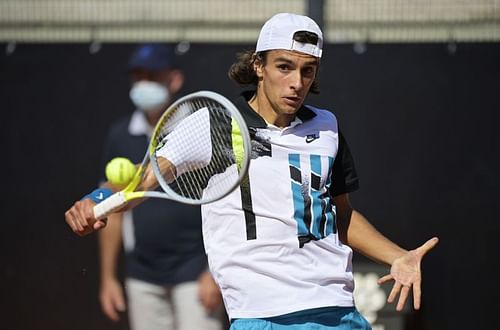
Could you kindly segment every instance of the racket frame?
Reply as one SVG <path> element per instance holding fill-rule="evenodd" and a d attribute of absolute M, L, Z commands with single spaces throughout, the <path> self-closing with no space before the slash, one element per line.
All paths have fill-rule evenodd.
<path fill-rule="evenodd" d="M 122 190 L 114 194 L 102 202 L 94 206 L 94 215 L 96 219 L 102 219 L 126 205 L 129 201 L 140 198 L 159 198 L 168 199 L 191 205 L 198 205 L 210 203 L 225 197 L 229 194 L 240 184 L 247 172 L 249 167 L 251 154 L 251 142 L 247 125 L 242 115 L 233 103 L 223 96 L 217 93 L 210 91 L 199 91 L 185 96 L 175 101 L 161 116 L 154 128 L 147 151 L 143 159 L 130 183 Z M 237 163 L 238 171 L 238 178 L 230 188 L 226 189 L 225 193 L 204 199 L 191 199 L 178 194 L 162 179 L 158 179 L 162 174 L 157 164 L 155 151 L 158 145 L 158 137 L 162 132 L 163 125 L 172 114 L 179 104 L 183 103 L 193 98 L 201 98 L 213 99 L 221 104 L 231 115 L 233 121 L 235 120 L 239 127 L 239 132 L 243 147 L 239 152 L 238 158 L 244 160 Z M 144 174 L 149 163 L 150 163 L 154 174 L 163 191 L 135 191 L 141 182 Z"/>

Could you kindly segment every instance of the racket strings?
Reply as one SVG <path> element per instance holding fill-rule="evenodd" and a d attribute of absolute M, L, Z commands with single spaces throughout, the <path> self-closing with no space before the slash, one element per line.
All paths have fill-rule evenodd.
<path fill-rule="evenodd" d="M 194 160 L 185 163 L 184 168 L 174 181 L 167 184 L 174 192 L 186 198 L 198 200 L 224 194 L 239 181 L 238 175 L 230 174 L 224 175 L 227 169 L 236 162 L 231 142 L 231 136 L 233 121 L 232 113 L 222 104 L 209 98 L 200 97 L 179 104 L 168 117 L 157 138 L 158 146 L 157 150 L 161 149 L 166 142 L 171 143 L 176 130 L 181 129 L 184 121 L 189 119 L 189 125 L 187 130 L 177 135 L 184 138 L 177 138 L 174 144 L 176 148 L 181 149 L 188 155 L 193 155 Z M 208 143 L 210 144 L 209 162 L 205 163 L 196 159 L 198 154 L 202 154 L 199 149 Z M 208 112 L 208 116 L 192 116 L 201 109 Z M 209 137 L 202 133 L 207 131 L 207 126 L 209 131 Z M 216 180 L 212 180 L 215 174 L 219 174 Z"/>
<path fill-rule="evenodd" d="M 185 197 L 193 199 L 200 199 L 201 197 L 202 191 L 209 177 L 208 170 L 204 167 L 200 168 L 195 168 L 191 165 L 192 166 L 188 166 L 188 171 L 182 175 L 177 178 L 175 185 L 171 185 L 172 188 L 177 188 L 176 192 Z M 191 109 L 202 109 L 206 107 L 210 110 L 205 103 L 198 99 L 193 102 Z"/>
<path fill-rule="evenodd" d="M 211 116 L 210 118 L 212 150 L 211 165 L 194 172 L 194 174 L 202 174 L 204 187 L 206 185 L 207 179 L 209 179 L 215 175 L 223 172 L 234 163 L 230 146 L 230 121 L 231 115 L 227 110 L 227 109 L 217 102 L 213 102 L 210 100 L 202 100 L 207 102 L 199 101 L 198 107 L 205 107 L 209 108 Z M 226 183 L 230 182 L 231 186 L 234 182 L 234 177 L 233 180 L 220 180 L 218 184 L 211 186 L 211 194 L 220 194 L 230 188 Z"/>

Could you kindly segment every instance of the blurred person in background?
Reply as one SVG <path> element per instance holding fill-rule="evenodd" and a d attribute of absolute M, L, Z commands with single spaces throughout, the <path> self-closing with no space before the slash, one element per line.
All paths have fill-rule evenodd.
<path fill-rule="evenodd" d="M 129 212 L 113 214 L 106 229 L 99 233 L 100 263 L 101 267 L 99 296 L 102 310 L 110 320 L 119 321 L 121 312 L 128 310 L 130 327 L 134 330 L 191 330 L 196 329 L 221 330 L 223 310 L 220 292 L 208 271 L 207 261 L 203 246 L 200 208 L 166 200 L 151 199 Z M 177 65 L 174 49 L 166 45 L 156 44 L 145 44 L 137 47 L 130 57 L 128 67 L 131 84 L 129 96 L 136 108 L 135 112 L 111 124 L 105 143 L 102 168 L 114 157 L 126 157 L 136 164 L 141 162 L 154 126 L 165 109 L 174 101 L 184 82 L 184 74 Z M 125 280 L 126 300 L 118 274 L 118 263 L 123 244 L 125 252 Z"/>

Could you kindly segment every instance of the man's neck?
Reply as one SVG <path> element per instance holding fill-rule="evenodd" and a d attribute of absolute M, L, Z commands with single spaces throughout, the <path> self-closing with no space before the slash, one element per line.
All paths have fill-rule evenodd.
<path fill-rule="evenodd" d="M 280 128 L 284 128 L 289 126 L 291 122 L 295 119 L 295 114 L 285 115 L 279 115 L 272 107 L 269 103 L 268 100 L 258 96 L 257 92 L 248 102 L 249 106 L 256 112 L 268 123 Z"/>

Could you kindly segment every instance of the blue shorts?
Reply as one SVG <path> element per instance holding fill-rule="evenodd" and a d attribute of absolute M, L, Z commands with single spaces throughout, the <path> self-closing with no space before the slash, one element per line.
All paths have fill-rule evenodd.
<path fill-rule="evenodd" d="M 301 311 L 274 317 L 258 319 L 236 319 L 232 320 L 230 330 L 371 330 L 371 327 L 367 320 L 357 311 L 355 307 L 326 307 Z"/>

